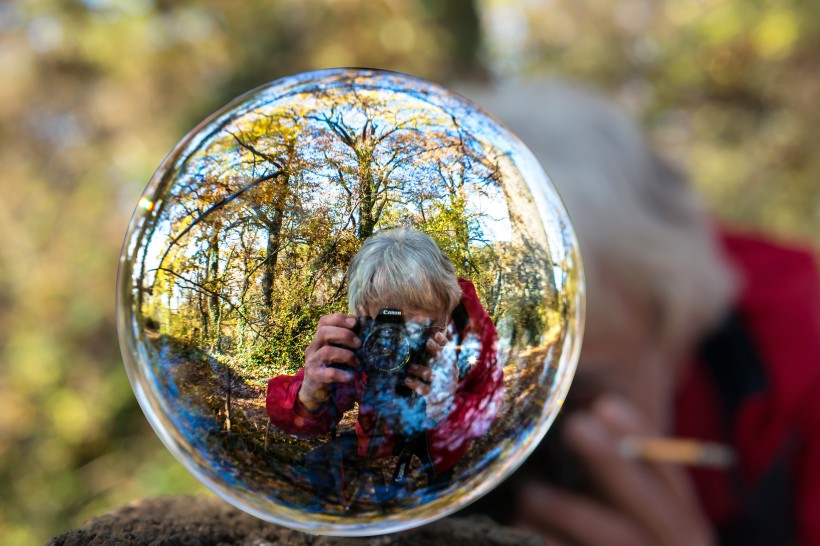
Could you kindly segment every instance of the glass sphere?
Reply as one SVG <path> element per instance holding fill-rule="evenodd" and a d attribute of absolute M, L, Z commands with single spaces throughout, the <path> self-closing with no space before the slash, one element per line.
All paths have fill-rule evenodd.
<path fill-rule="evenodd" d="M 584 290 L 578 246 L 564 207 L 544 171 L 520 140 L 470 101 L 435 84 L 397 73 L 358 69 L 335 69 L 300 74 L 267 84 L 236 99 L 198 125 L 170 153 L 150 181 L 135 210 L 123 245 L 118 282 L 118 328 L 126 368 L 141 407 L 164 444 L 188 470 L 229 503 L 266 520 L 303 531 L 336 535 L 373 535 L 403 530 L 443 517 L 477 499 L 509 475 L 541 440 L 559 410 L 575 369 L 582 333 Z"/>

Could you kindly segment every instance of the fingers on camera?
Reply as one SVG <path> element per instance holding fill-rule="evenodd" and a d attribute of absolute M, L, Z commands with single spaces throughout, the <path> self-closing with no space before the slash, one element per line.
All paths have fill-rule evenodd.
<path fill-rule="evenodd" d="M 320 327 L 327 326 L 331 326 L 349 329 L 355 326 L 357 318 L 353 316 L 341 313 L 335 313 L 322 316 L 319 321 L 318 326 Z"/>
<path fill-rule="evenodd" d="M 411 389 L 421 396 L 425 396 L 431 393 L 431 386 L 413 377 L 407 377 L 405 380 L 405 384 Z"/>
<path fill-rule="evenodd" d="M 325 367 L 328 367 L 337 364 L 353 368 L 358 367 L 358 361 L 353 352 L 345 348 L 329 345 L 325 345 L 318 350 L 316 354 L 318 362 L 323 363 Z"/>
<path fill-rule="evenodd" d="M 331 367 L 325 367 L 320 374 L 321 378 L 324 383 L 348 383 L 354 380 L 354 376 L 353 372 Z"/>
<path fill-rule="evenodd" d="M 352 330 L 343 327 L 328 325 L 322 325 L 317 329 L 316 340 L 321 345 L 339 345 L 355 349 L 361 345 L 361 341 Z"/>
<path fill-rule="evenodd" d="M 413 375 L 415 379 L 420 379 L 427 383 L 431 383 L 433 378 L 433 371 L 429 367 L 423 366 L 416 364 L 412 364 L 409 366 L 409 370 Z"/>

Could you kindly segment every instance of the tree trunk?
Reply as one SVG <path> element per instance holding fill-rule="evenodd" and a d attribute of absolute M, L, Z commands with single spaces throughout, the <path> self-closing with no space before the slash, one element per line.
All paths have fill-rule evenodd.
<path fill-rule="evenodd" d="M 206 285 L 211 292 L 208 298 L 208 305 L 210 317 L 214 322 L 213 335 L 217 336 L 217 344 L 220 333 L 219 326 L 220 308 L 218 279 L 219 271 L 219 245 L 218 230 L 215 225 L 209 243 L 209 250 L 208 254 L 209 258 L 208 270 L 207 275 L 208 277 Z"/>
<path fill-rule="evenodd" d="M 374 217 L 374 214 L 377 197 L 377 189 L 371 164 L 372 158 L 372 152 L 361 152 L 359 155 L 359 190 L 361 198 L 361 204 L 359 214 L 359 223 L 357 236 L 360 241 L 364 241 L 372 235 L 378 219 Z"/>
<path fill-rule="evenodd" d="M 226 431 L 230 434 L 231 430 L 231 406 L 232 384 L 232 376 L 231 369 L 229 365 L 225 364 L 225 376 L 226 388 L 225 409 L 226 413 L 225 424 Z"/>
<path fill-rule="evenodd" d="M 263 299 L 263 305 L 266 313 L 273 313 L 273 289 L 276 265 L 278 260 L 278 254 L 281 243 L 281 228 L 284 216 L 284 212 L 281 207 L 277 207 L 275 211 L 274 216 L 268 227 L 268 236 L 266 250 L 266 261 L 264 269 L 262 281 Z"/>

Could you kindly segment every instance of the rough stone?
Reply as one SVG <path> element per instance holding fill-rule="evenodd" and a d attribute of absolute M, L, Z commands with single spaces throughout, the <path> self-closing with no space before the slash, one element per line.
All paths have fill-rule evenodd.
<path fill-rule="evenodd" d="M 393 535 L 362 538 L 327 537 L 307 534 L 267 523 L 241 511 L 218 499 L 206 497 L 164 497 L 137 501 L 115 509 L 107 514 L 91 519 L 79 528 L 71 530 L 50 540 L 47 546 L 96 546 L 100 545 L 127 546 L 143 545 L 159 546 L 365 546 L 451 546 L 462 544 L 481 546 L 543 546 L 541 538 L 502 526 L 485 517 L 447 518 L 423 527 Z"/>

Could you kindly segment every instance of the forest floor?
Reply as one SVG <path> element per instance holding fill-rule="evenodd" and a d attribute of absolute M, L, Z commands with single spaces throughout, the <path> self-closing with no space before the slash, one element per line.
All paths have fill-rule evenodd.
<path fill-rule="evenodd" d="M 199 430 L 190 436 L 202 437 L 204 452 L 243 477 L 245 487 L 261 491 L 297 491 L 298 499 L 289 498 L 288 502 L 302 503 L 312 496 L 312 487 L 304 465 L 306 455 L 329 440 L 328 435 L 316 438 L 294 436 L 271 426 L 265 410 L 266 389 L 244 381 L 233 371 L 204 354 L 192 352 L 175 340 L 154 335 L 151 340 L 158 352 L 165 350 L 168 381 L 172 381 L 187 400 L 188 410 L 202 421 L 210 422 L 205 433 Z M 505 396 L 501 411 L 487 434 L 476 440 L 454 470 L 458 476 L 494 450 L 504 440 L 514 439 L 520 433 L 522 424 L 532 424 L 535 410 L 540 414 L 549 384 L 543 380 L 553 359 L 552 352 L 561 350 L 560 343 L 553 342 L 532 349 L 504 369 Z M 368 469 L 368 491 L 361 492 L 363 507 L 377 502 L 373 496 L 367 502 L 368 492 L 375 494 L 376 482 L 389 482 L 396 465 L 396 457 L 373 460 Z M 419 471 L 422 462 L 414 457 L 410 470 L 416 491 L 426 487 L 426 477 Z M 338 428 L 339 433 L 354 431 L 358 410 L 354 409 L 344 414 Z"/>

